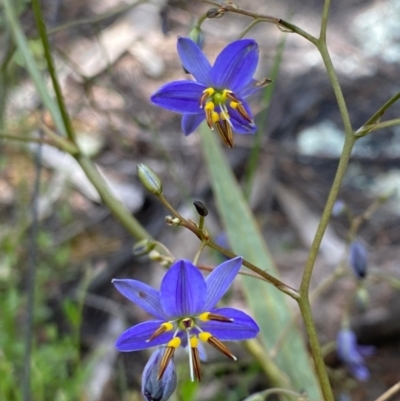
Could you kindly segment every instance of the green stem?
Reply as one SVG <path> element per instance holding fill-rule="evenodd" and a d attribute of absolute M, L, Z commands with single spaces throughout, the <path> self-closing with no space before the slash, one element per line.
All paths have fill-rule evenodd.
<path fill-rule="evenodd" d="M 326 43 L 326 37 L 327 27 L 329 16 L 330 4 L 330 0 L 325 0 L 322 14 L 321 23 L 320 34 L 319 41 L 322 43 Z"/>
<path fill-rule="evenodd" d="M 201 241 L 205 240 L 207 241 L 206 245 L 215 250 L 221 253 L 227 257 L 231 259 L 239 256 L 231 251 L 220 246 L 211 240 L 204 237 L 203 231 L 198 228 L 194 223 L 186 219 L 177 211 L 174 208 L 165 197 L 162 193 L 157 197 L 163 205 L 168 209 L 173 216 L 179 219 L 181 223 L 180 225 L 188 229 L 194 233 Z M 242 264 L 267 281 L 274 286 L 279 290 L 285 293 L 291 297 L 295 299 L 299 298 L 299 294 L 297 291 L 263 270 L 251 263 L 245 259 L 243 259 Z"/>
<path fill-rule="evenodd" d="M 87 177 L 97 190 L 102 200 L 113 214 L 135 239 L 139 240 L 146 239 L 151 239 L 150 235 L 132 215 L 126 207 L 111 193 L 110 189 L 93 163 L 86 155 L 79 153 L 75 158 L 83 170 Z"/>
<path fill-rule="evenodd" d="M 50 44 L 49 42 L 45 24 L 44 22 L 40 4 L 40 0 L 32 0 L 32 5 L 34 13 L 37 28 L 43 47 L 49 73 L 51 78 L 57 101 L 61 115 L 66 131 L 67 135 L 71 142 L 76 143 L 76 139 L 67 110 L 65 104 L 59 83 L 50 48 Z"/>
<path fill-rule="evenodd" d="M 319 342 L 315 325 L 311 310 L 311 306 L 308 297 L 303 297 L 297 300 L 305 325 L 305 327 L 309 341 L 310 348 L 312 353 L 316 371 L 324 398 L 324 401 L 335 401 L 326 368 L 320 344 Z"/>
<path fill-rule="evenodd" d="M 383 115 L 389 107 L 390 107 L 396 102 L 400 99 L 400 92 L 399 92 L 393 96 L 383 105 L 376 111 L 372 117 L 367 120 L 367 122 L 362 126 L 367 126 L 373 124 L 379 120 Z"/>
<path fill-rule="evenodd" d="M 358 137 L 362 137 L 366 135 L 371 132 L 390 127 L 398 125 L 400 125 L 400 118 L 389 120 L 379 123 L 373 124 L 363 126 L 363 127 L 356 131 L 355 136 Z"/>
<path fill-rule="evenodd" d="M 62 125 L 70 141 L 76 146 L 77 150 L 73 155 L 85 173 L 87 177 L 95 187 L 103 201 L 113 214 L 130 233 L 136 240 L 151 238 L 150 235 L 131 214 L 127 208 L 113 195 L 104 179 L 99 172 L 91 160 L 81 152 L 75 141 L 76 137 L 74 132 L 72 126 L 57 77 L 52 58 L 49 44 L 45 27 L 43 23 L 43 18 L 39 0 L 32 0 L 32 3 L 35 15 L 36 22 L 41 40 L 45 51 L 45 56 L 56 95 L 58 108 L 61 114 Z"/>

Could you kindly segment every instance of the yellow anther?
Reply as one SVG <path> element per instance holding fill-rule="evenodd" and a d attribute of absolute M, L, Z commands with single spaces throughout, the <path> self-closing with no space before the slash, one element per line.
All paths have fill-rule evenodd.
<path fill-rule="evenodd" d="M 202 332 L 198 334 L 198 338 L 199 337 L 201 341 L 205 342 L 209 342 L 207 341 L 212 337 L 211 333 L 207 332 Z"/>
<path fill-rule="evenodd" d="M 237 109 L 240 103 L 235 101 L 231 101 L 230 103 L 230 107 L 234 109 Z"/>
<path fill-rule="evenodd" d="M 173 339 L 168 342 L 167 346 L 173 348 L 177 348 L 181 345 L 181 341 L 179 337 L 174 337 Z"/>
<path fill-rule="evenodd" d="M 209 98 L 213 95 L 215 91 L 214 89 L 210 87 L 203 91 L 203 93 L 200 99 L 200 108 L 202 108 L 207 100 Z"/>
<path fill-rule="evenodd" d="M 220 117 L 218 113 L 217 112 L 213 112 L 211 113 L 211 117 L 212 123 L 216 124 L 215 123 L 219 121 L 220 121 Z"/>
<path fill-rule="evenodd" d="M 207 321 L 209 320 L 208 317 L 210 314 L 210 312 L 205 312 L 201 314 L 197 317 L 202 321 Z"/>
<path fill-rule="evenodd" d="M 166 322 L 161 325 L 161 326 L 165 328 L 165 331 L 169 331 L 173 329 L 174 326 L 173 325 L 171 322 Z"/>
<path fill-rule="evenodd" d="M 153 340 L 158 337 L 165 332 L 172 330 L 174 326 L 173 325 L 171 322 L 165 322 L 160 325 L 160 326 L 151 336 L 147 341 L 148 342 L 152 341 Z"/>
<path fill-rule="evenodd" d="M 190 347 L 192 348 L 196 348 L 198 345 L 198 338 L 196 337 L 191 337 L 190 342 Z"/>
<path fill-rule="evenodd" d="M 222 96 L 222 97 L 224 101 L 229 97 L 232 92 L 232 91 L 225 89 L 224 91 L 223 89 Z"/>
<path fill-rule="evenodd" d="M 211 110 L 212 111 L 214 110 L 215 106 L 213 102 L 207 102 L 204 108 L 207 111 Z"/>
<path fill-rule="evenodd" d="M 202 92 L 205 94 L 206 94 L 211 97 L 215 92 L 214 88 L 210 87 L 206 89 Z"/>

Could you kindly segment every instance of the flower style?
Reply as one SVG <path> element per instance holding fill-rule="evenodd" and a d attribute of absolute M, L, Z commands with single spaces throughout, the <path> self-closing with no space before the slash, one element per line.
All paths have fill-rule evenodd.
<path fill-rule="evenodd" d="M 196 81 L 186 80 L 176 81 L 166 84 L 151 96 L 151 101 L 155 104 L 166 109 L 183 114 L 182 123 L 182 129 L 185 135 L 192 133 L 205 118 L 211 130 L 216 129 L 227 146 L 233 148 L 233 131 L 242 134 L 249 134 L 254 133 L 256 129 L 250 109 L 244 99 L 259 90 L 268 80 L 260 83 L 252 78 L 258 63 L 258 45 L 253 39 L 244 39 L 233 42 L 223 49 L 212 67 L 198 45 L 188 38 L 179 37 L 178 40 L 177 49 L 184 68 L 194 77 Z"/>
<path fill-rule="evenodd" d="M 348 328 L 344 328 L 339 331 L 337 338 L 337 349 L 338 355 L 341 361 L 346 364 L 353 376 L 360 381 L 366 381 L 369 377 L 369 371 L 365 364 L 364 356 L 370 356 L 374 353 L 375 349 L 373 346 L 362 346 L 358 345 L 356 336 L 354 332 Z"/>
<path fill-rule="evenodd" d="M 243 312 L 233 308 L 215 308 L 215 306 L 228 289 L 241 267 L 242 258 L 238 257 L 223 263 L 216 267 L 205 279 L 198 268 L 188 261 L 180 260 L 174 263 L 163 278 L 159 291 L 139 281 L 127 279 L 114 279 L 113 283 L 120 293 L 152 315 L 155 319 L 138 324 L 125 331 L 116 342 L 116 347 L 123 352 L 137 351 L 155 346 L 165 345 L 165 351 L 159 365 L 158 374 L 158 380 L 162 379 L 177 348 L 181 346 L 188 347 L 191 379 L 201 381 L 200 359 L 205 359 L 202 342 L 208 343 L 231 359 L 237 359 L 222 342 L 249 339 L 255 337 L 259 331 L 258 326 L 253 319 Z"/>

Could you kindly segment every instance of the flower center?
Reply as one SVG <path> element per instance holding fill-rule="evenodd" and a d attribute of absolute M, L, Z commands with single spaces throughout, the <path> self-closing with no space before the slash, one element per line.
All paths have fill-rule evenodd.
<path fill-rule="evenodd" d="M 199 341 L 206 342 L 231 359 L 236 360 L 236 358 L 222 342 L 212 335 L 212 333 L 202 330 L 201 326 L 203 322 L 214 321 L 229 323 L 234 320 L 221 315 L 205 312 L 196 316 L 190 317 L 179 318 L 173 321 L 166 322 L 162 323 L 159 327 L 150 337 L 147 341 L 150 342 L 164 333 L 175 329 L 172 339 L 166 344 L 166 350 L 161 360 L 157 379 L 161 379 L 169 363 L 173 356 L 175 351 L 182 343 L 182 339 L 186 338 L 189 349 L 189 359 L 190 373 L 192 381 L 196 380 L 201 381 L 200 356 L 198 347 Z"/>
<path fill-rule="evenodd" d="M 203 91 L 203 95 L 200 99 L 200 108 L 204 108 L 207 123 L 211 130 L 217 129 L 218 132 L 225 144 L 232 148 L 233 146 L 233 133 L 232 131 L 233 125 L 231 121 L 230 114 L 235 109 L 240 115 L 243 118 L 250 123 L 254 123 L 240 100 L 235 95 L 232 91 L 227 89 L 219 90 L 209 87 Z"/>

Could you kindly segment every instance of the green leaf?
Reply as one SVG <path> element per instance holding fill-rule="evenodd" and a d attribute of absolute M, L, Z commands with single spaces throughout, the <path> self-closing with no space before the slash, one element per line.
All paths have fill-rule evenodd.
<path fill-rule="evenodd" d="M 221 149 L 217 135 L 204 124 L 200 128 L 204 158 L 208 167 L 213 191 L 218 210 L 234 252 L 278 278 L 278 273 L 258 226 L 244 198 L 240 188 Z M 248 302 L 261 329 L 260 337 L 266 350 L 270 350 L 276 343 L 291 317 L 291 313 L 288 303 L 288 298 L 274 287 L 260 280 L 248 277 L 243 277 L 242 283 Z M 280 348 L 276 360 L 279 367 L 290 378 L 294 391 L 305 390 L 311 399 L 322 399 L 320 389 L 300 331 L 294 326 Z"/>

